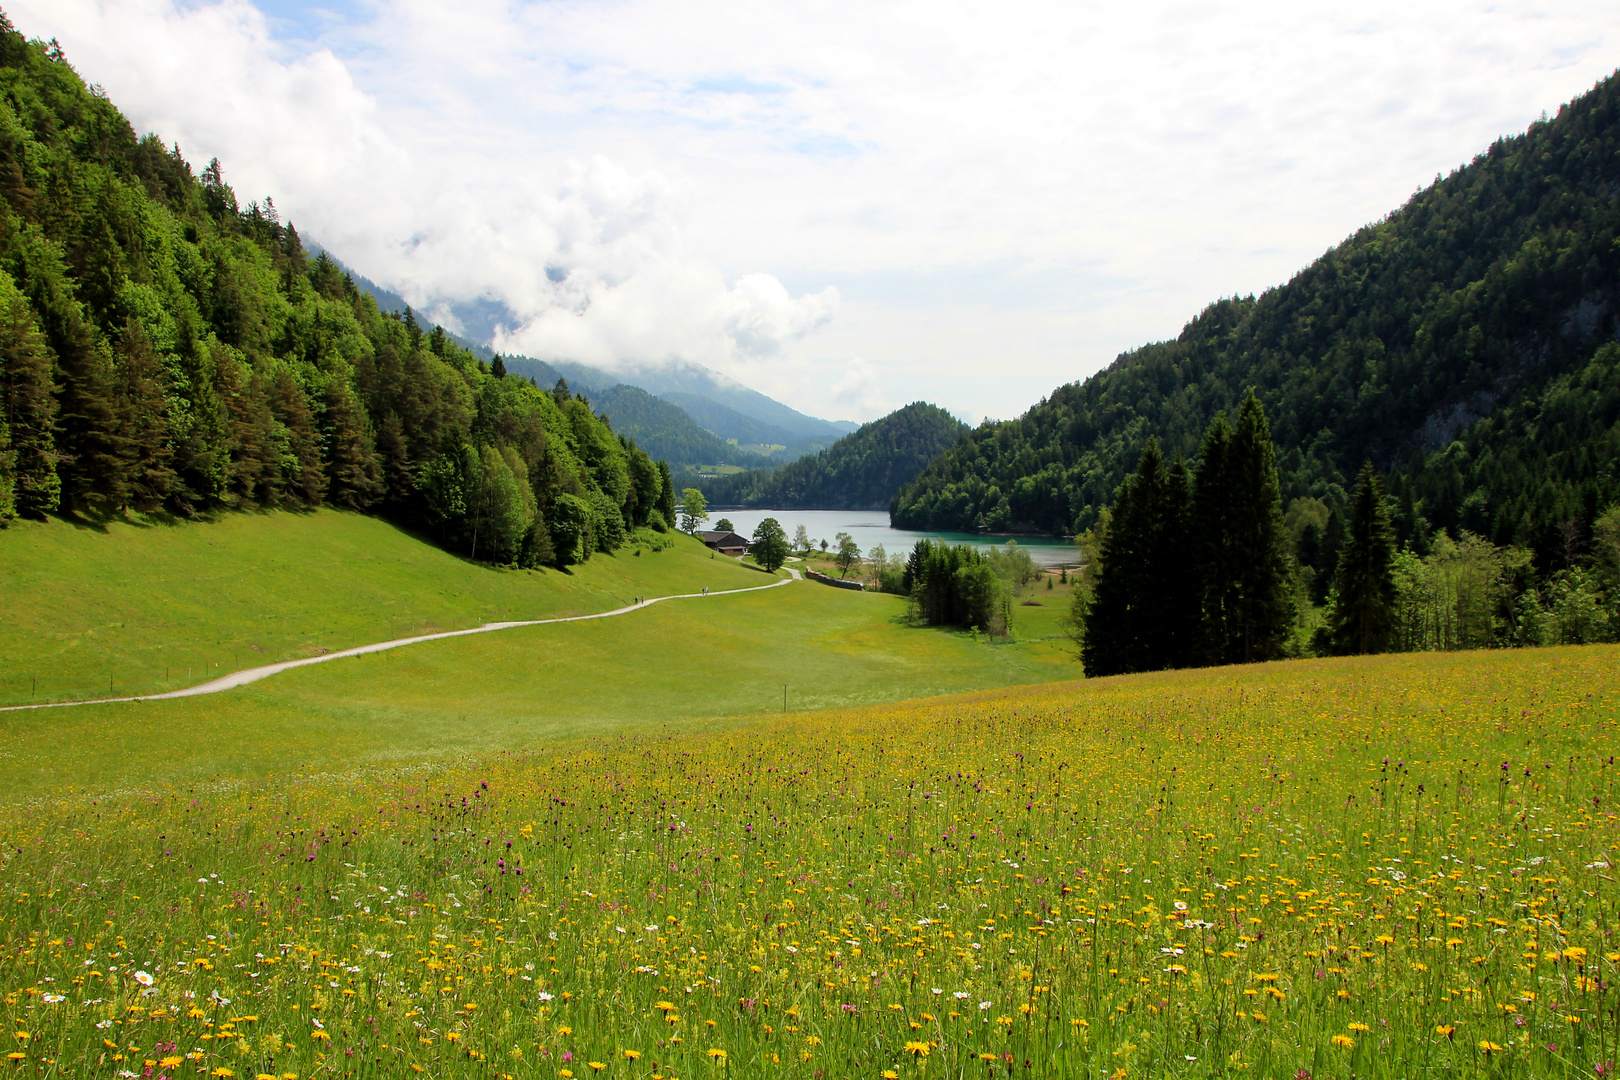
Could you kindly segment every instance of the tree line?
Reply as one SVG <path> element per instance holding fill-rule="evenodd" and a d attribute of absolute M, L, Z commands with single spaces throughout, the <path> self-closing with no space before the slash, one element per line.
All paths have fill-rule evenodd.
<path fill-rule="evenodd" d="M 459 348 L 440 327 L 423 328 L 410 311 L 384 314 L 324 252 L 313 258 L 269 198 L 242 207 L 215 160 L 197 176 L 179 152 L 151 135 L 139 139 L 111 101 L 87 88 L 55 46 L 27 41 L 0 15 L 0 460 L 0 521 L 58 513 L 94 518 L 136 511 L 185 517 L 228 508 L 332 506 L 386 514 L 474 557 L 526 566 L 566 565 L 621 545 L 635 528 L 666 527 L 674 513 L 669 469 L 624 438 L 563 385 L 545 390 Z"/>

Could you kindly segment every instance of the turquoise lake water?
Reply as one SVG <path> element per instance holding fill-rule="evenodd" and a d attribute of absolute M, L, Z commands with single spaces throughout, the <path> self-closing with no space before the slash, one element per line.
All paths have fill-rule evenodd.
<path fill-rule="evenodd" d="M 791 541 L 799 524 L 804 525 L 813 541 L 827 540 L 831 547 L 838 532 L 848 532 L 860 546 L 864 555 L 874 546 L 882 545 L 889 554 L 907 554 L 918 540 L 925 538 L 989 548 L 1003 546 L 1009 537 L 945 532 L 920 532 L 891 528 L 886 511 L 859 511 L 738 509 L 710 511 L 710 527 L 721 518 L 729 519 L 738 534 L 749 537 L 763 518 L 773 517 L 781 524 Z M 1038 565 L 1074 564 L 1077 560 L 1074 544 L 1066 539 L 1049 537 L 1014 537 L 1019 546 L 1026 549 Z"/>

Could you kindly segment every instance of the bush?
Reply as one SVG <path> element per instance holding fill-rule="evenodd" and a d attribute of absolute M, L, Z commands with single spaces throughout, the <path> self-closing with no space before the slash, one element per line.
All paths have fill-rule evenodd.
<path fill-rule="evenodd" d="M 630 546 L 637 549 L 655 552 L 666 550 L 674 547 L 676 542 L 673 536 L 650 527 L 642 526 L 633 530 L 628 541 Z"/>

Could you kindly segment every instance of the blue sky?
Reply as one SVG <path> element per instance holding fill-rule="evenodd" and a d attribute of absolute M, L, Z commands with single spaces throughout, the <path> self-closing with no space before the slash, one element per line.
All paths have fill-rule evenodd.
<path fill-rule="evenodd" d="M 7 11 L 25 34 L 58 38 L 85 78 L 103 84 L 138 127 L 177 141 L 196 163 L 218 155 L 242 198 L 273 196 L 284 214 L 364 273 L 448 320 L 457 302 L 500 301 L 514 316 L 498 348 L 603 365 L 698 361 L 817 415 L 864 420 L 921 397 L 973 419 L 1016 414 L 1063 382 L 1086 377 L 1132 346 L 1174 335 L 1209 300 L 1278 285 L 1345 235 L 1401 204 L 1415 189 L 1591 86 L 1620 63 L 1620 6 L 1582 2 L 1128 3 L 815 2 L 733 4 L 624 0 L 302 3 L 291 0 L 13 0 Z"/>

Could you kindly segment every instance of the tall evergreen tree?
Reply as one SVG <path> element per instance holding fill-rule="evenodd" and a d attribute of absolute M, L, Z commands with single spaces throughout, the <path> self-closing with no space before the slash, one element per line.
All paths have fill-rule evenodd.
<path fill-rule="evenodd" d="M 1093 599 L 1086 612 L 1082 658 L 1089 676 L 1186 666 L 1190 662 L 1197 625 L 1197 590 L 1188 555 L 1190 492 L 1187 471 L 1179 456 L 1167 467 L 1155 439 L 1150 439 L 1135 474 L 1122 485 L 1100 553 L 1101 566 Z"/>
<path fill-rule="evenodd" d="M 5 527 L 15 516 L 15 455 L 11 448 L 10 429 L 0 413 L 0 528 Z"/>
<path fill-rule="evenodd" d="M 1348 533 L 1337 568 L 1332 624 L 1335 646 L 1340 653 L 1361 654 L 1381 652 L 1388 648 L 1394 624 L 1396 589 L 1393 574 L 1395 542 L 1392 518 L 1384 500 L 1381 480 L 1369 460 L 1362 467 L 1348 513 Z"/>
<path fill-rule="evenodd" d="M 140 510 L 151 511 L 162 506 L 176 487 L 177 478 L 172 466 L 173 453 L 169 438 L 168 409 L 161 366 L 140 320 L 131 316 L 126 322 L 116 350 L 119 395 L 129 454 L 129 495 L 131 504 Z"/>
<path fill-rule="evenodd" d="M 56 449 L 57 405 L 51 353 L 36 324 L 27 301 L 9 275 L 0 270 L 0 376 L 3 380 L 5 422 L 9 428 L 12 484 L 15 513 L 36 518 L 60 507 L 61 483 L 57 468 L 58 455 Z"/>
<path fill-rule="evenodd" d="M 659 480 L 661 485 L 656 507 L 664 519 L 666 526 L 673 527 L 676 523 L 676 495 L 668 462 L 661 459 L 658 463 Z"/>
<path fill-rule="evenodd" d="M 1200 562 L 1204 660 L 1214 664 L 1253 662 L 1282 656 L 1294 614 L 1290 538 L 1284 522 L 1275 453 L 1263 407 L 1251 390 L 1243 403 L 1236 427 L 1230 429 L 1219 416 L 1207 432 L 1199 466 L 1195 513 L 1201 537 Z"/>
<path fill-rule="evenodd" d="M 333 503 L 353 509 L 364 509 L 376 502 L 383 492 L 383 480 L 373 437 L 364 410 L 348 386 L 337 379 L 329 384 L 326 396 L 326 414 L 329 461 L 330 496 Z"/>
<path fill-rule="evenodd" d="M 327 481 L 322 468 L 320 438 L 313 419 L 306 394 L 288 368 L 280 367 L 270 382 L 269 393 L 271 413 L 283 431 L 280 463 L 283 489 L 308 505 L 319 506 L 327 489 Z"/>
<path fill-rule="evenodd" d="M 1236 487 L 1232 430 L 1224 414 L 1217 414 L 1204 433 L 1195 473 L 1193 511 L 1196 530 L 1192 552 L 1196 568 L 1200 622 L 1196 652 L 1198 663 L 1219 664 L 1232 662 L 1227 645 L 1234 636 L 1236 585 L 1244 553 L 1239 549 L 1234 510 Z"/>
<path fill-rule="evenodd" d="M 274 443 L 273 420 L 266 401 L 262 381 L 236 359 L 230 346 L 215 342 L 213 349 L 218 391 L 225 407 L 223 411 L 228 433 L 226 474 L 227 496 L 238 505 L 253 502 L 274 506 L 279 500 L 281 479 L 278 456 Z"/>
<path fill-rule="evenodd" d="M 1200 616 L 1197 566 L 1190 552 L 1195 529 L 1192 508 L 1192 476 L 1179 450 L 1165 470 L 1150 549 L 1154 576 L 1152 608 L 1157 612 L 1145 632 L 1153 669 L 1187 667 L 1195 661 Z"/>
<path fill-rule="evenodd" d="M 416 472 L 411 459 L 409 438 L 399 414 L 390 408 L 383 413 L 376 435 L 376 448 L 382 464 L 386 505 L 396 509 L 405 505 L 415 485 Z"/>

